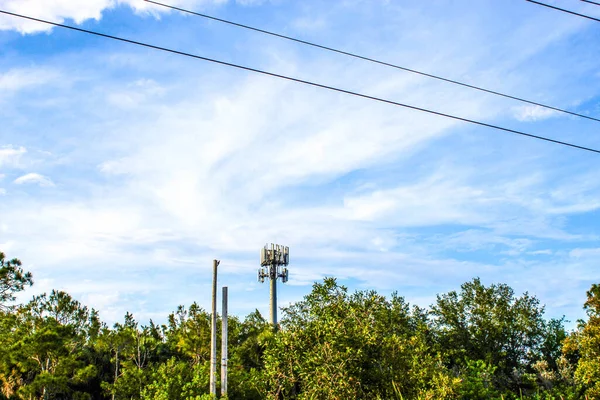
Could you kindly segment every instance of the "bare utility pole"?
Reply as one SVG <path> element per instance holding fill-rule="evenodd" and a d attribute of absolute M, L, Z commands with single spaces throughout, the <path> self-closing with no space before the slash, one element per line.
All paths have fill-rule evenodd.
<path fill-rule="evenodd" d="M 211 329 L 211 351 L 210 374 L 210 395 L 216 397 L 216 379 L 217 357 L 217 345 L 216 341 L 217 331 L 217 316 L 216 312 L 217 306 L 217 268 L 220 262 L 217 260 L 213 260 L 213 274 L 212 297 L 212 306 Z"/>
<path fill-rule="evenodd" d="M 263 283 L 266 277 L 270 279 L 270 318 L 273 329 L 277 329 L 277 279 L 281 278 L 283 283 L 288 282 L 288 270 L 286 267 L 289 263 L 289 247 L 273 244 L 267 245 L 261 250 L 261 267 L 258 271 L 258 280 Z"/>
<path fill-rule="evenodd" d="M 270 275 L 270 317 L 271 323 L 274 328 L 277 326 L 277 278 L 277 274 L 276 267 L 270 266 L 269 277 Z"/>
<path fill-rule="evenodd" d="M 221 355 L 222 359 L 221 368 L 221 397 L 227 397 L 228 359 L 228 288 L 223 286 L 222 291 L 222 342 Z"/>

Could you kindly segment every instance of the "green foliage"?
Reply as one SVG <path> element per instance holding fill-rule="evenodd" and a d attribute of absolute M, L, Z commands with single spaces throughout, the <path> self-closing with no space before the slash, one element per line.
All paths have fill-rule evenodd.
<path fill-rule="evenodd" d="M 15 300 L 14 294 L 33 284 L 32 275 L 28 272 L 24 272 L 20 265 L 22 265 L 21 261 L 15 258 L 10 260 L 6 259 L 4 253 L 0 252 L 0 310 L 5 310 L 9 307 L 7 303 Z"/>
<path fill-rule="evenodd" d="M 596 399 L 600 398 L 600 285 L 594 284 L 587 293 L 587 299 L 584 308 L 588 316 L 588 322 L 580 321 L 578 330 L 571 335 L 566 339 L 565 350 L 565 354 L 573 358 L 577 358 L 578 361 L 574 376 L 576 383 L 582 385 L 587 396 L 592 399 Z"/>
<path fill-rule="evenodd" d="M 426 400 L 450 399 L 463 400 L 493 399 L 578 400 L 600 398 L 600 285 L 591 286 L 585 306 L 589 318 L 574 332 L 567 334 L 563 319 L 543 320 L 543 309 L 536 298 L 525 294 L 519 297 L 505 284 L 485 286 L 477 278 L 462 285 L 460 290 L 439 295 L 431 310 L 412 307 L 396 293 L 387 298 L 373 291 L 350 292 L 333 278 L 316 283 L 304 299 L 284 309 L 280 328 L 275 332 L 257 310 L 241 320 L 234 316 L 229 318 L 228 398 L 239 400 L 278 399 L 379 399 Z M 210 400 L 208 393 L 210 314 L 194 303 L 188 308 L 181 306 L 168 316 L 166 324 L 141 326 L 128 312 L 122 322 L 109 327 L 101 322 L 96 311 L 82 305 L 66 293 L 57 291 L 35 297 L 26 305 L 7 307 L 16 293 L 32 283 L 31 275 L 23 271 L 18 260 L 6 261 L 0 252 L 0 400 L 66 399 L 157 400 Z"/>
<path fill-rule="evenodd" d="M 281 331 L 275 336 L 265 353 L 264 389 L 269 398 L 326 399 L 373 398 L 392 398 L 398 390 L 407 399 L 420 395 L 434 395 L 438 398 L 452 398 L 455 383 L 442 368 L 435 354 L 431 353 L 426 338 L 427 329 L 417 309 L 412 314 L 403 299 L 394 295 L 390 301 L 372 291 L 358 292 L 351 295 L 333 279 L 327 279 L 321 284 L 315 284 L 312 292 L 301 301 L 284 310 Z"/>
<path fill-rule="evenodd" d="M 6 393 L 16 394 L 24 398 L 87 398 L 85 391 L 79 390 L 97 375 L 97 367 L 86 362 L 85 349 L 89 344 L 88 340 L 96 324 L 94 320 L 95 314 L 63 292 L 53 291 L 50 296 L 44 295 L 38 296 L 25 306 L 19 309 L 10 320 L 11 327 L 4 338 L 8 351 L 8 357 L 4 357 L 2 368 L 2 379 L 5 383 L 14 382 L 19 384 L 8 385 Z"/>
<path fill-rule="evenodd" d="M 113 369 L 113 378 L 111 382 L 103 382 L 102 387 L 109 393 L 117 399 L 142 399 L 142 392 L 150 380 L 151 372 L 149 366 L 156 356 L 162 338 L 155 325 L 140 327 L 131 314 L 127 313 L 123 324 L 116 323 L 113 330 L 104 329 L 98 343 L 100 348 L 111 353 L 111 362 Z"/>
<path fill-rule="evenodd" d="M 493 380 L 496 367 L 488 364 L 481 360 L 466 360 L 464 369 L 461 372 L 461 383 L 459 393 L 459 398 L 467 400 L 480 400 L 500 397 L 499 393 L 494 386 Z"/>
<path fill-rule="evenodd" d="M 189 360 L 192 365 L 197 365 L 210 360 L 210 352 L 209 347 L 205 344 L 210 343 L 210 330 L 211 318 L 209 314 L 195 303 L 187 310 L 181 305 L 176 312 L 169 315 L 168 320 L 168 325 L 163 327 L 163 331 L 166 337 L 167 347 L 185 359 Z"/>
<path fill-rule="evenodd" d="M 205 395 L 208 390 L 208 381 L 209 363 L 205 363 L 201 365 L 190 366 L 189 363 L 179 361 L 175 358 L 171 358 L 164 363 L 159 364 L 152 375 L 150 382 L 143 390 L 141 398 L 145 400 L 165 400 L 178 399 L 193 400 L 200 399 Z"/>
<path fill-rule="evenodd" d="M 564 327 L 565 318 L 564 317 L 560 319 L 552 319 L 544 324 L 544 328 L 542 342 L 540 349 L 542 360 L 546 362 L 551 370 L 556 372 L 558 369 L 558 361 L 562 354 L 562 344 L 567 337 L 567 333 Z"/>
<path fill-rule="evenodd" d="M 533 389 L 527 374 L 532 372 L 531 364 L 539 357 L 545 325 L 543 318 L 544 309 L 539 305 L 539 301 L 526 293 L 518 298 L 509 286 L 502 284 L 485 287 L 478 278 L 462 285 L 460 293 L 453 291 L 447 294 L 437 296 L 437 302 L 432 307 L 433 325 L 438 336 L 438 342 L 450 368 L 468 368 L 468 360 L 482 361 L 488 365 L 495 366 L 494 383 L 499 390 L 509 389 L 517 391 Z"/>

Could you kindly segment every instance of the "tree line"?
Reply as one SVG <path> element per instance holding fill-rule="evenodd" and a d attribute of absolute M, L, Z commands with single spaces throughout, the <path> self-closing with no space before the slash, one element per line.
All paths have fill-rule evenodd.
<path fill-rule="evenodd" d="M 429 308 L 412 307 L 398 294 L 385 297 L 372 290 L 351 292 L 332 277 L 314 284 L 311 292 L 300 301 L 282 309 L 282 320 L 276 332 L 257 310 L 242 319 L 234 316 L 229 318 L 229 398 L 238 399 L 600 399 L 600 285 L 592 285 L 583 306 L 588 316 L 573 331 L 567 332 L 564 319 L 546 319 L 539 300 L 528 294 L 517 295 L 507 284 L 485 285 L 477 278 L 463 284 L 458 290 L 439 295 Z M 15 294 L 33 283 L 32 275 L 24 271 L 19 259 L 8 259 L 0 252 L 0 400 L 67 399 L 120 399 L 189 400 L 208 399 L 210 349 L 210 314 L 195 303 L 187 307 L 181 306 L 169 315 L 165 324 L 140 325 L 128 312 L 122 321 L 110 327 L 100 320 L 99 314 L 60 290 L 37 296 L 25 304 L 14 304 Z"/>

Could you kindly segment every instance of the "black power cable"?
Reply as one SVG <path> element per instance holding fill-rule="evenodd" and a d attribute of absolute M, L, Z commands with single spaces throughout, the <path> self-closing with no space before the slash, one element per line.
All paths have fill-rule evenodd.
<path fill-rule="evenodd" d="M 593 1 L 589 0 L 581 0 L 581 1 L 592 4 L 600 6 L 600 3 L 598 2 Z"/>
<path fill-rule="evenodd" d="M 600 150 L 553 139 L 491 124 L 423 108 L 364 94 L 317 83 L 270 72 L 197 55 L 154 45 L 129 39 L 63 24 L 14 13 L 0 9 L 0 13 L 20 18 L 68 29 L 101 37 L 158 50 L 180 55 L 252 72 L 316 87 L 345 94 L 380 102 L 427 113 L 494 129 L 544 141 L 581 150 L 600 154 Z"/>
<path fill-rule="evenodd" d="M 224 19 L 166 4 L 152 0 L 145 0 L 146 2 L 170 9 L 220 22 L 284 39 L 310 46 L 367 61 L 408 72 L 465 87 L 476 90 L 537 106 L 586 119 L 600 122 L 600 119 L 548 105 L 484 88 L 470 84 L 428 73 L 367 57 L 311 42 L 292 37 L 243 24 Z"/>
<path fill-rule="evenodd" d="M 600 22 L 600 19 L 590 16 L 565 9 L 540 2 L 533 0 L 526 0 L 526 1 L 542 6 L 556 10 L 567 13 L 573 15 Z"/>

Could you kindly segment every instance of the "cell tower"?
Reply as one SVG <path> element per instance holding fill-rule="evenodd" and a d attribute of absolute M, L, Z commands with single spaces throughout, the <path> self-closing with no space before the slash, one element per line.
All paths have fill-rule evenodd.
<path fill-rule="evenodd" d="M 277 279 L 280 278 L 284 284 L 288 281 L 288 271 L 287 267 L 289 263 L 289 247 L 280 245 L 270 244 L 261 249 L 260 256 L 261 266 L 258 271 L 258 281 L 264 284 L 265 278 L 270 279 L 270 310 L 271 324 L 275 330 L 277 326 Z"/>

